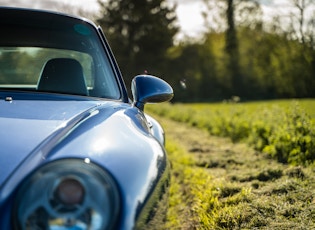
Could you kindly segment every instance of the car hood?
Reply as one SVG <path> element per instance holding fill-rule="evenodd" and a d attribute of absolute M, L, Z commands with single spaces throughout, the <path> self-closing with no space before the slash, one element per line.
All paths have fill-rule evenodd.
<path fill-rule="evenodd" d="M 44 101 L 38 100 L 34 101 L 30 100 L 18 100 L 10 102 L 4 101 L 0 101 L 0 160 L 1 164 L 0 169 L 0 186 L 8 177 L 29 154 L 48 138 L 61 130 L 73 127 L 88 111 L 101 104 L 106 104 L 106 102 L 97 101 Z"/>

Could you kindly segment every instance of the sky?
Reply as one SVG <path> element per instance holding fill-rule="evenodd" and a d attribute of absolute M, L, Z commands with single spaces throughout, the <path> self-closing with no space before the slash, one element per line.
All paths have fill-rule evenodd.
<path fill-rule="evenodd" d="M 177 3 L 177 12 L 176 10 L 179 25 L 181 29 L 181 33 L 179 35 L 179 39 L 186 36 L 193 37 L 197 37 L 205 31 L 204 24 L 204 20 L 201 13 L 206 7 L 202 4 L 203 0 L 167 0 L 171 3 Z M 14 6 L 56 10 L 57 3 L 61 4 L 65 3 L 76 7 L 78 6 L 84 9 L 84 10 L 97 11 L 98 7 L 97 0 L 0 0 L 0 6 Z M 275 12 L 280 10 L 287 10 L 283 6 L 287 5 L 288 0 L 260 0 L 265 15 L 271 15 Z"/>

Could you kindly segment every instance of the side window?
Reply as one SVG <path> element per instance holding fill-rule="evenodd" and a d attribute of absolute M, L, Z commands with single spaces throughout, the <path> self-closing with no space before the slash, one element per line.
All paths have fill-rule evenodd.
<path fill-rule="evenodd" d="M 43 67 L 48 60 L 55 58 L 71 58 L 75 59 L 80 62 L 82 66 L 84 74 L 85 79 L 88 89 L 93 89 L 94 85 L 94 80 L 93 61 L 92 57 L 88 54 L 80 52 L 68 50 L 54 49 L 47 48 L 27 47 L 0 47 L 0 85 L 5 86 L 17 88 L 35 88 L 41 73 Z"/>
<path fill-rule="evenodd" d="M 43 61 L 38 58 L 38 48 L 13 47 L 0 47 L 0 82 L 1 86 L 15 87 L 20 86 L 26 86 L 30 87 L 31 85 L 35 86 L 38 79 L 38 74 L 40 73 L 43 63 Z"/>
<path fill-rule="evenodd" d="M 77 60 L 81 65 L 83 69 L 84 75 L 84 76 L 88 89 L 93 89 L 94 85 L 93 63 L 93 59 L 90 55 L 86 53 L 69 50 L 53 49 L 41 48 L 41 51 L 38 57 L 38 61 L 43 60 L 45 60 L 43 64 L 44 65 L 48 60 L 56 58 L 71 58 Z"/>
<path fill-rule="evenodd" d="M 69 59 L 73 59 L 79 62 L 83 70 L 83 78 L 75 78 L 72 80 L 66 76 L 59 79 L 67 79 L 73 83 L 77 83 L 84 78 L 85 88 L 87 91 L 86 95 L 104 98 L 119 99 L 120 93 L 117 82 L 114 76 L 112 68 L 108 59 L 102 58 L 102 54 L 96 52 L 91 55 L 85 52 L 63 49 L 40 47 L 0 47 L 0 88 L 6 88 L 24 90 L 48 91 L 53 92 L 52 90 L 45 90 L 38 85 L 41 80 L 42 72 L 45 65 L 49 60 L 61 58 Z M 73 92 L 65 90 L 62 90 L 62 92 L 73 94 Z M 61 90 L 55 92 L 61 92 Z"/>
<path fill-rule="evenodd" d="M 93 90 L 95 82 L 94 64 L 93 61 L 92 57 L 90 55 L 82 53 L 77 53 L 70 56 L 70 57 L 75 59 L 80 62 L 80 63 L 82 66 L 86 83 L 88 88 L 88 90 Z"/>

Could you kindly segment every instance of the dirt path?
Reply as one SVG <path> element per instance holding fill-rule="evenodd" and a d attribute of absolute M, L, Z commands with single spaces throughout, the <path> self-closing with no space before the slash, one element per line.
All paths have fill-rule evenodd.
<path fill-rule="evenodd" d="M 160 117 L 157 118 L 166 131 L 166 141 L 170 140 L 176 143 L 187 152 L 193 155 L 196 160 L 196 166 L 200 167 L 207 171 L 213 178 L 213 183 L 220 185 L 221 192 L 219 197 L 222 207 L 231 209 L 231 215 L 241 215 L 242 217 L 237 219 L 227 220 L 218 219 L 217 223 L 217 227 L 223 229 L 242 229 L 246 228 L 251 229 L 315 229 L 315 169 L 296 166 L 296 167 L 280 164 L 269 158 L 263 154 L 254 150 L 243 143 L 233 143 L 228 139 L 211 136 L 205 131 L 195 128 Z M 230 198 L 240 194 L 245 187 L 249 192 L 246 198 L 238 202 L 232 203 Z M 227 214 L 219 212 L 218 216 Z M 231 221 L 230 225 L 227 221 Z"/>
<path fill-rule="evenodd" d="M 257 173 L 261 170 L 267 170 L 273 168 L 279 168 L 284 169 L 290 167 L 277 163 L 273 160 L 265 157 L 260 153 L 255 151 L 246 144 L 244 143 L 232 143 L 229 139 L 209 135 L 206 131 L 202 130 L 163 118 L 159 118 L 159 120 L 165 129 L 166 139 L 170 139 L 176 142 L 184 148 L 188 152 L 194 155 L 199 166 L 207 169 L 211 175 L 213 175 L 215 179 L 232 179 L 228 177 L 233 177 L 235 180 L 235 176 L 239 177 Z"/>

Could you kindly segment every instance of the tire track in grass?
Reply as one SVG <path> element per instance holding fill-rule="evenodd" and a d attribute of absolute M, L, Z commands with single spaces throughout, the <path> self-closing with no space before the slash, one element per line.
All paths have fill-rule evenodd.
<path fill-rule="evenodd" d="M 211 136 L 205 131 L 160 117 L 154 115 L 164 128 L 166 135 L 166 146 L 172 166 L 172 179 L 170 191 L 170 205 L 166 229 L 315 229 L 315 168 L 294 167 L 278 163 L 259 152 L 253 150 L 243 143 L 235 144 L 228 139 Z"/>

